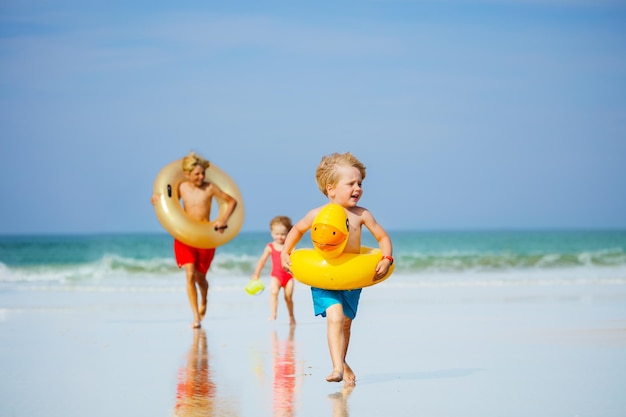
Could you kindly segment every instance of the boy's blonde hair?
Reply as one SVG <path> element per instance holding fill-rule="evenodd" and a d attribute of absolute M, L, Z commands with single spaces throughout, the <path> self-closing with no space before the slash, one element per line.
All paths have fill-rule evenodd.
<path fill-rule="evenodd" d="M 286 216 L 275 216 L 270 222 L 270 228 L 275 225 L 279 224 L 285 226 L 287 229 L 287 231 L 290 231 L 293 226 L 290 218 Z"/>
<path fill-rule="evenodd" d="M 182 168 L 184 172 L 188 173 L 192 171 L 196 166 L 199 166 L 206 170 L 210 165 L 210 161 L 206 160 L 192 151 L 182 159 Z"/>
<path fill-rule="evenodd" d="M 366 176 L 366 167 L 353 155 L 349 151 L 343 154 L 335 153 L 323 157 L 316 171 L 316 181 L 321 192 L 328 197 L 327 188 L 328 185 L 335 186 L 338 180 L 337 169 L 338 166 L 347 166 L 357 168 L 360 172 L 363 180 Z"/>

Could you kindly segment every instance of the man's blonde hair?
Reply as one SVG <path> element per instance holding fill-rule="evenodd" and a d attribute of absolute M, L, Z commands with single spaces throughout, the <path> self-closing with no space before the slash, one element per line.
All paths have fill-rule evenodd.
<path fill-rule="evenodd" d="M 182 159 L 182 168 L 184 172 L 188 173 L 192 171 L 196 166 L 199 166 L 206 170 L 210 165 L 210 161 L 206 160 L 192 151 Z"/>
<path fill-rule="evenodd" d="M 342 166 L 354 167 L 358 169 L 363 179 L 366 177 L 366 167 L 353 155 L 349 152 L 341 154 L 335 153 L 323 157 L 316 171 L 316 181 L 321 192 L 328 197 L 327 188 L 328 185 L 335 186 L 338 180 L 337 167 Z"/>

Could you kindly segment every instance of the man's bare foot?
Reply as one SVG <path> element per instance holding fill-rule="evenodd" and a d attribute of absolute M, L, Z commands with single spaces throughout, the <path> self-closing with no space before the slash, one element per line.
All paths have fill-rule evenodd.
<path fill-rule="evenodd" d="M 295 318 L 294 317 L 290 317 L 290 326 L 295 326 L 296 324 Z"/>
<path fill-rule="evenodd" d="M 344 362 L 344 380 L 345 382 L 344 386 L 347 387 L 354 387 L 356 384 L 356 377 L 353 371 L 348 364 Z"/>
<path fill-rule="evenodd" d="M 191 328 L 193 329 L 197 329 L 201 328 L 201 325 L 199 321 L 195 321 L 197 322 L 192 323 Z"/>
<path fill-rule="evenodd" d="M 326 381 L 329 382 L 341 382 L 343 379 L 343 373 L 339 371 L 333 371 L 331 374 L 326 377 Z"/>
<path fill-rule="evenodd" d="M 203 300 L 200 305 L 198 311 L 201 318 L 204 318 L 207 308 L 207 301 L 205 300 Z"/>

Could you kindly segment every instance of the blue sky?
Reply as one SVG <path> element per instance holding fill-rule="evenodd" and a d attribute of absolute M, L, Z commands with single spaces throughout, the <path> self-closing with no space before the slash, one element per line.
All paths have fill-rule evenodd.
<path fill-rule="evenodd" d="M 0 4 L 0 186 L 4 195 L 0 210 L 0 234 L 43 233 L 162 232 L 149 201 L 153 181 L 161 167 L 194 149 L 230 174 L 242 190 L 246 212 L 244 231 L 267 230 L 267 222 L 278 213 L 298 219 L 310 208 L 327 202 L 315 185 L 314 171 L 323 154 L 351 151 L 368 166 L 363 203 L 388 230 L 576 228 L 626 228 L 626 6 L 616 1 L 515 0 L 471 1 L 239 1 L 228 2 L 8 1 Z"/>

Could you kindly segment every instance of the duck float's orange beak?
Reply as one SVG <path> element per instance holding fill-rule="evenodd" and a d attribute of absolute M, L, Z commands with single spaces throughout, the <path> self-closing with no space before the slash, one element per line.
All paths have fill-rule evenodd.
<path fill-rule="evenodd" d="M 348 227 L 348 219 L 344 208 L 340 205 L 331 203 L 322 208 L 314 220 L 311 229 L 311 236 L 315 249 L 325 258 L 334 258 L 340 255 L 343 251 L 347 243 L 349 230 Z"/>

